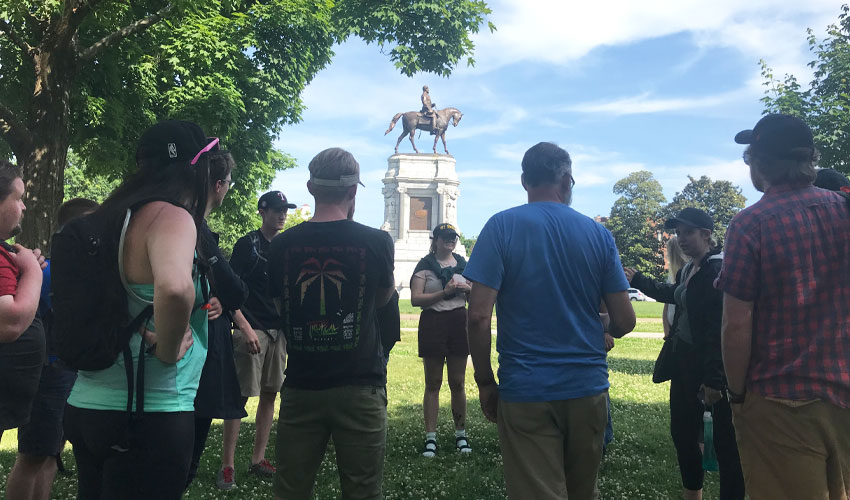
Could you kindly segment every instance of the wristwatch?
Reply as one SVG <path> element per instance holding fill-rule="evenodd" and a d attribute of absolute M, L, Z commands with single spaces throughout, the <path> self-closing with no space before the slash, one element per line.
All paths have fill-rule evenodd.
<path fill-rule="evenodd" d="M 741 404 L 744 402 L 746 395 L 746 391 L 741 394 L 736 393 L 727 386 L 726 391 L 727 400 L 731 404 Z"/>

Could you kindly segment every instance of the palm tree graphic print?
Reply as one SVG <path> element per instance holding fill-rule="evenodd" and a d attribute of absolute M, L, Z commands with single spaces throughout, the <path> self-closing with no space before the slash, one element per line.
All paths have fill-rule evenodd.
<path fill-rule="evenodd" d="M 338 298 L 341 294 L 342 282 L 345 281 L 345 276 L 342 270 L 343 264 L 336 260 L 331 258 L 321 262 L 316 258 L 310 258 L 304 262 L 296 283 L 301 285 L 301 304 L 303 305 L 304 299 L 307 292 L 311 286 L 318 282 L 320 289 L 320 295 L 319 316 L 326 316 L 325 283 L 327 281 L 336 288 Z"/>

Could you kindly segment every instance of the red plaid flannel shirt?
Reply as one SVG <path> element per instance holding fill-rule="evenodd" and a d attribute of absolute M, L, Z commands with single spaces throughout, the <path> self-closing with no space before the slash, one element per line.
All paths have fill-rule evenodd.
<path fill-rule="evenodd" d="M 850 258 L 850 210 L 846 199 L 836 193 L 806 185 L 770 187 L 758 203 L 739 213 L 730 223 L 727 234 L 724 263 L 718 285 L 725 292 L 739 299 L 754 303 L 752 352 L 747 379 L 747 389 L 764 396 L 796 400 L 821 399 L 843 408 L 850 408 Z"/>

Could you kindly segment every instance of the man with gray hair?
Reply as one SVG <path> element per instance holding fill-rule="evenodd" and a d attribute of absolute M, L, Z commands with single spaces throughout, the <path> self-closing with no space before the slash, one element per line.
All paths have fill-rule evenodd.
<path fill-rule="evenodd" d="M 292 500 L 312 498 L 315 479 L 330 438 L 334 441 L 343 499 L 382 499 L 381 487 L 386 438 L 386 373 L 380 333 L 376 327 L 375 309 L 386 304 L 393 292 L 393 243 L 388 233 L 353 222 L 360 167 L 350 153 L 339 148 L 330 148 L 319 153 L 309 164 L 310 178 L 306 186 L 315 199 L 315 215 L 311 220 L 293 227 L 274 239 L 269 252 L 269 277 L 271 294 L 281 314 L 281 327 L 286 337 L 289 356 L 278 423 L 276 455 L 278 467 L 274 482 L 274 492 L 277 498 Z"/>
<path fill-rule="evenodd" d="M 777 113 L 764 116 L 752 129 L 738 132 L 734 142 L 747 145 L 744 155 L 755 188 L 764 193 L 761 199 L 735 216 L 727 229 L 725 256 L 718 287 L 725 293 L 722 332 L 722 353 L 728 383 L 727 396 L 731 406 L 747 492 L 751 499 L 846 499 L 850 488 L 850 377 L 847 372 L 850 353 L 850 275 L 850 213 L 845 196 L 813 186 L 818 155 L 811 130 L 801 119 Z"/>
<path fill-rule="evenodd" d="M 635 316 L 627 295 L 628 286 L 612 235 L 605 228 L 569 207 L 574 183 L 569 154 L 555 144 L 542 142 L 532 147 L 523 156 L 521 182 L 528 195 L 528 203 L 493 215 L 482 230 L 464 274 L 473 284 L 469 300 L 468 327 L 469 344 L 483 413 L 490 421 L 497 422 L 508 498 L 515 499 L 589 499 L 597 497 L 596 483 L 607 419 L 606 395 L 609 388 L 603 323 L 600 319 L 600 305 L 605 304 L 608 313 L 607 330 L 613 337 L 621 337 L 635 326 Z M 499 382 L 497 386 L 490 363 L 492 311 L 498 302 Z"/>

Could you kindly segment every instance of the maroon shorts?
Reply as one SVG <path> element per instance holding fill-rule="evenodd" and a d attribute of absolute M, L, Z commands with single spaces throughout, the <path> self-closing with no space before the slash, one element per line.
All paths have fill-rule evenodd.
<path fill-rule="evenodd" d="M 419 357 L 426 358 L 438 358 L 454 356 L 467 356 L 469 352 L 467 337 L 466 319 L 467 315 L 465 306 L 453 310 L 438 312 L 430 310 L 425 310 L 420 314 L 418 333 L 418 341 Z"/>

